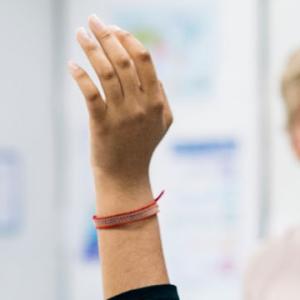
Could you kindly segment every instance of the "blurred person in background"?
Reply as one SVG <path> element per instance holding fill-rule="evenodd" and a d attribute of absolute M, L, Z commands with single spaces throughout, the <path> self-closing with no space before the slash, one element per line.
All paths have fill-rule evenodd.
<path fill-rule="evenodd" d="M 291 229 L 281 237 L 267 243 L 254 258 L 246 275 L 245 296 L 245 300 L 296 300 L 300 299 L 300 227 Z M 283 75 L 282 80 L 282 93 L 287 113 L 287 127 L 291 142 L 291 145 L 296 155 L 300 160 L 300 50 L 297 50 L 290 58 Z"/>

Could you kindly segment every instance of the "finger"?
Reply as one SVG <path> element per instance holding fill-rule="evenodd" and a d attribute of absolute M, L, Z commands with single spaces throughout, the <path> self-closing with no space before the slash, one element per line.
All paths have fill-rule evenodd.
<path fill-rule="evenodd" d="M 97 75 L 101 83 L 107 102 L 120 103 L 123 98 L 123 94 L 119 79 L 112 65 L 103 50 L 101 46 L 88 34 L 84 28 L 80 28 L 77 32 L 77 39 L 81 47 L 85 53 Z"/>
<path fill-rule="evenodd" d="M 134 62 L 142 88 L 142 89 L 148 93 L 157 92 L 158 86 L 159 88 L 158 80 L 153 62 L 150 54 L 145 48 L 140 41 L 137 40 L 132 34 L 128 32 L 123 30 L 116 26 L 112 26 L 111 28 L 123 46 L 127 51 L 131 57 Z"/>
<path fill-rule="evenodd" d="M 108 27 L 104 24 L 94 15 L 89 18 L 89 26 L 91 30 L 99 42 L 102 46 L 106 54 L 113 65 L 120 79 L 125 98 L 133 96 L 136 100 L 136 95 L 140 93 L 140 83 L 138 79 L 138 76 L 133 63 L 129 55 L 114 34 L 110 31 Z"/>
<path fill-rule="evenodd" d="M 75 63 L 71 61 L 68 64 L 71 75 L 77 83 L 86 100 L 87 105 L 90 116 L 94 118 L 103 118 L 106 109 L 106 105 L 101 96 L 99 91 L 85 70 L 84 70 Z"/>

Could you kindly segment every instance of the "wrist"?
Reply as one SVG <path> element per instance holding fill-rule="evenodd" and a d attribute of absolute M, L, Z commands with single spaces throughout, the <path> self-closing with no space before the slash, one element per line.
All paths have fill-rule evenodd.
<path fill-rule="evenodd" d="M 107 215 L 125 212 L 139 207 L 149 203 L 153 199 L 153 195 L 148 172 L 142 173 L 135 176 L 125 176 L 110 174 L 103 172 L 98 169 L 93 169 L 96 197 L 96 213 L 99 215 Z"/>

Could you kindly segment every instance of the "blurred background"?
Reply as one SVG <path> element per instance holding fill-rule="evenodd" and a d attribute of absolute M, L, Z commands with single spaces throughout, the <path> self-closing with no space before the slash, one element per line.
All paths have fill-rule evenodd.
<path fill-rule="evenodd" d="M 106 0 L 0 0 L 1 49 L 0 53 L 0 298 L 4 300 L 55 300 L 101 299 L 101 279 L 95 232 L 91 218 L 94 211 L 94 196 L 91 174 L 89 168 L 87 115 L 82 97 L 68 74 L 67 61 L 72 58 L 91 71 L 86 60 L 75 41 L 75 28 L 87 25 L 87 16 L 95 12 L 107 23 L 116 24 L 134 33 L 151 50 L 161 79 L 164 83 L 175 117 L 174 125 L 156 153 L 151 170 L 153 189 L 156 194 L 165 188 L 167 194 L 161 201 L 160 221 L 166 258 L 172 283 L 177 284 L 182 299 L 225 300 L 242 299 L 243 274 L 250 257 L 262 241 L 298 224 L 300 217 L 299 184 L 300 168 L 291 150 L 285 128 L 285 113 L 280 94 L 280 76 L 289 54 L 300 46 L 300 38 L 298 32 L 300 3 L 296 0 L 190 0 L 184 1 Z"/>

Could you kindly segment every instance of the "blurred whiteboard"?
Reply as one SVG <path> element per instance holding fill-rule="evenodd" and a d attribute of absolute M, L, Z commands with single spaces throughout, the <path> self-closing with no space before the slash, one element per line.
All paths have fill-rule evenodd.
<path fill-rule="evenodd" d="M 223 139 L 176 140 L 168 147 L 168 161 L 165 172 L 154 181 L 166 183 L 167 192 L 166 199 L 161 199 L 161 218 L 169 269 L 173 280 L 179 287 L 179 291 L 183 294 L 183 298 L 192 299 L 194 295 L 198 295 L 205 299 L 237 299 L 240 283 L 240 268 L 239 263 L 241 246 L 243 242 L 241 229 L 239 225 L 242 221 L 240 212 L 241 198 L 241 179 L 239 175 L 240 151 L 239 146 L 235 140 Z M 168 172 L 173 175 L 168 178 L 164 178 Z"/>

